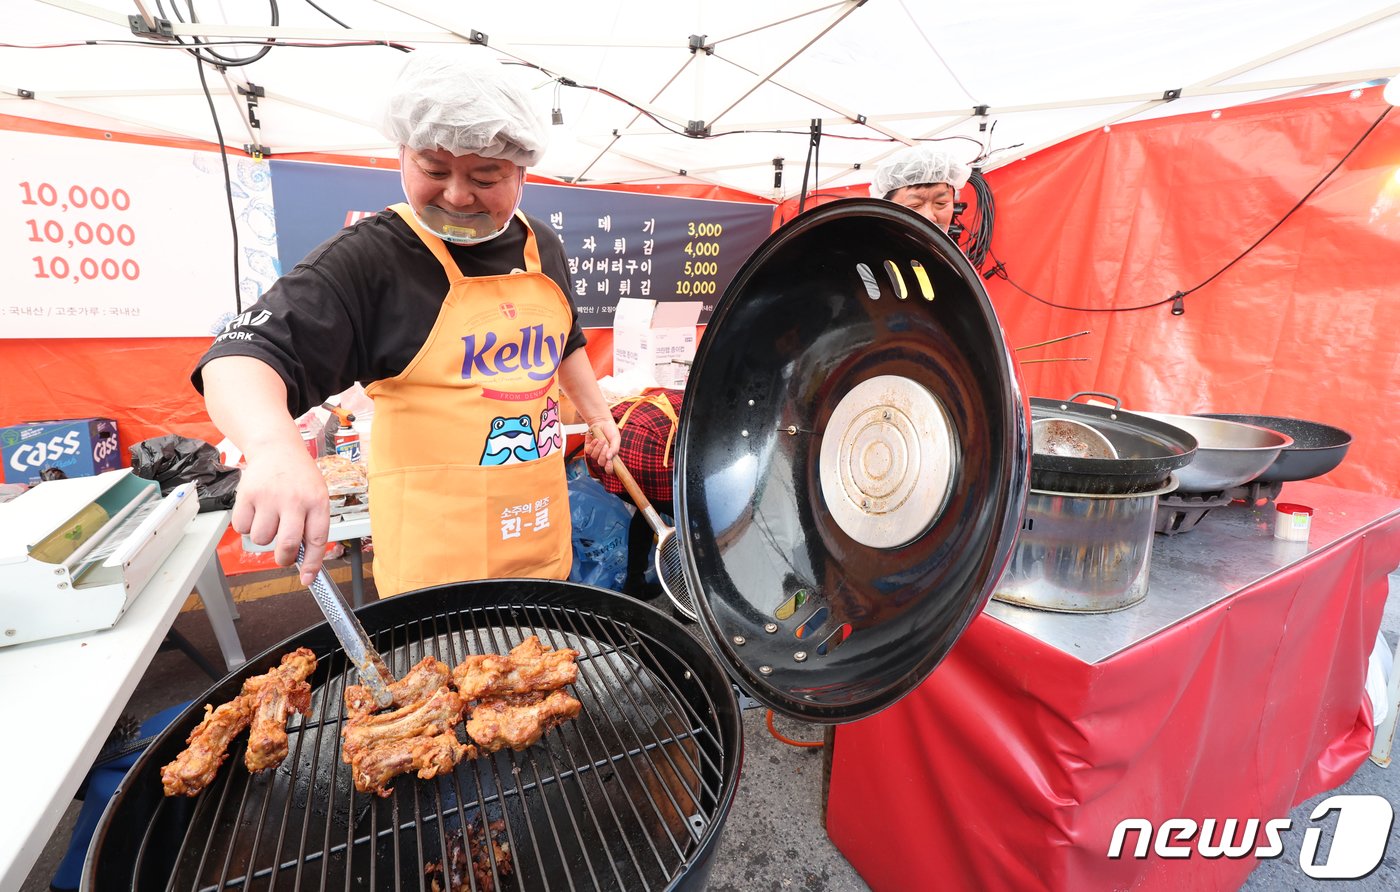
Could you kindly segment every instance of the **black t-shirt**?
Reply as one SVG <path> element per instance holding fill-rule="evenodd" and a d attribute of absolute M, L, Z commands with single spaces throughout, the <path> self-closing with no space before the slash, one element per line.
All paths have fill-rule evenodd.
<path fill-rule="evenodd" d="M 196 389 L 203 393 L 202 367 L 213 358 L 232 355 L 252 356 L 269 364 L 282 378 L 288 390 L 288 408 L 294 418 L 358 381 L 366 384 L 398 375 L 418 353 L 434 325 L 451 284 L 441 264 L 401 216 L 387 210 L 349 226 L 316 248 L 291 271 L 279 278 L 263 297 L 226 327 L 200 361 L 191 378 Z M 524 267 L 525 228 L 514 218 L 504 234 L 475 246 L 447 245 L 463 276 L 503 275 Z M 571 294 L 563 244 L 547 225 L 531 216 L 544 274 L 556 282 L 569 302 L 573 319 L 564 356 L 586 345 Z"/>

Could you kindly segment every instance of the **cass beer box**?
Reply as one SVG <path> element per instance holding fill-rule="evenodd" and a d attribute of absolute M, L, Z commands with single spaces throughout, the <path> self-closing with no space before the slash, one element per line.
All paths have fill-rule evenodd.
<path fill-rule="evenodd" d="M 106 417 L 64 420 L 38 421 L 0 428 L 0 459 L 3 463 L 3 481 L 7 483 L 34 484 L 44 480 L 91 476 L 122 467 L 116 422 Z"/>
<path fill-rule="evenodd" d="M 650 369 L 656 384 L 663 387 L 679 389 L 684 388 L 696 349 L 696 327 L 703 305 L 700 301 L 664 302 L 649 299 L 623 298 L 618 301 L 613 325 L 614 335 L 614 374 L 620 375 L 635 369 Z"/>

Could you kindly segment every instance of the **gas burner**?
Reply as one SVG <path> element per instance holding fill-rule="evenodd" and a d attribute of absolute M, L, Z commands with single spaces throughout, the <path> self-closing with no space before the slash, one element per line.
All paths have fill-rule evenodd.
<path fill-rule="evenodd" d="M 1230 504 L 1235 499 L 1231 491 L 1208 493 L 1184 493 L 1180 491 L 1159 497 L 1156 515 L 1155 532 L 1170 536 L 1193 529 L 1212 509 Z"/>
<path fill-rule="evenodd" d="M 1241 501 L 1249 505 L 1255 506 L 1274 501 L 1281 493 L 1283 486 L 1283 481 L 1266 482 L 1262 481 L 1253 481 L 1253 482 L 1229 489 L 1225 492 L 1234 501 Z"/>

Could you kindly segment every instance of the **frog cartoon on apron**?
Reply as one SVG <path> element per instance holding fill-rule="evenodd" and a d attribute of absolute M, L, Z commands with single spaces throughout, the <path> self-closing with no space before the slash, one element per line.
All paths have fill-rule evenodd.
<path fill-rule="evenodd" d="M 572 562 L 571 522 L 558 417 L 558 370 L 573 319 L 569 302 L 556 283 L 541 271 L 538 244 L 522 213 L 516 217 L 526 227 L 525 270 L 503 276 L 463 277 L 444 242 L 419 225 L 406 203 L 392 206 L 443 265 L 451 286 L 427 340 L 401 374 L 365 388 L 376 404 L 370 456 L 370 507 L 375 553 L 373 576 L 381 598 L 429 586 L 475 579 L 520 577 L 567 578 Z"/>

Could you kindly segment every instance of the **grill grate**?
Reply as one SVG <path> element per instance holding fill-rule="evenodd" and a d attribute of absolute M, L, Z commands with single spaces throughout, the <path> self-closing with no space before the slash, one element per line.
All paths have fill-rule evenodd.
<path fill-rule="evenodd" d="M 700 683 L 705 669 L 688 665 L 676 650 L 622 622 L 572 605 L 484 606 L 428 616 L 370 635 L 397 677 L 428 654 L 454 666 L 470 653 L 505 652 L 533 633 L 549 647 L 578 649 L 579 676 L 572 689 L 583 711 L 524 752 L 505 751 L 462 762 L 452 774 L 424 782 L 411 775 L 396 778 L 389 798 L 356 793 L 340 753 L 344 690 L 354 674 L 340 650 L 321 655 L 310 715 L 291 722 L 289 756 L 279 768 L 253 777 L 242 766 L 244 739 L 237 741 L 214 783 L 196 799 L 162 799 L 144 830 L 136 857 L 135 887 L 173 890 L 267 889 L 427 889 L 424 867 L 429 861 L 448 863 L 448 839 L 469 824 L 481 828 L 500 820 L 511 860 L 509 877 L 486 846 L 496 889 L 662 889 L 683 872 L 725 807 L 725 777 L 738 753 L 726 754 L 717 725 L 717 712 Z"/>

